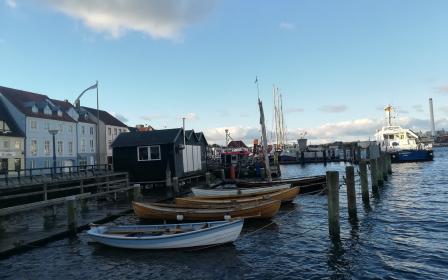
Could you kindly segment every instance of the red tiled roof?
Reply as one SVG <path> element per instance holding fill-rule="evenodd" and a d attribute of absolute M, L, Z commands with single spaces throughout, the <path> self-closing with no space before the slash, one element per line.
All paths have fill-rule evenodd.
<path fill-rule="evenodd" d="M 229 148 L 246 148 L 248 147 L 244 144 L 245 143 L 239 140 L 235 141 L 228 142 L 230 143 L 226 146 Z"/>
<path fill-rule="evenodd" d="M 32 117 L 40 118 L 57 120 L 69 122 L 76 122 L 62 110 L 62 116 L 58 116 L 58 114 L 54 112 L 50 115 L 44 114 L 40 108 L 36 114 L 31 111 L 31 106 L 28 105 L 31 103 L 35 103 L 36 105 L 40 103 L 46 102 L 50 99 L 45 95 L 24 91 L 5 87 L 0 86 L 0 93 L 6 98 L 20 111 L 27 116 Z"/>
<path fill-rule="evenodd" d="M 50 99 L 53 103 L 63 109 L 64 112 L 68 111 L 71 107 L 72 108 L 76 110 L 73 105 L 69 102 L 67 101 L 63 101 L 54 99 Z M 88 118 L 87 119 L 83 118 L 80 114 L 80 116 L 78 120 L 79 122 L 86 123 L 96 124 L 96 123 Z"/>

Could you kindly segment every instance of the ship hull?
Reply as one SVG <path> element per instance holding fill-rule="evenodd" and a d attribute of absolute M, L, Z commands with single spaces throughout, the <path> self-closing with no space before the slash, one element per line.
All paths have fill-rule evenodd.
<path fill-rule="evenodd" d="M 391 159 L 392 163 L 416 162 L 429 161 L 433 161 L 433 151 L 431 150 L 404 150 L 396 152 L 390 153 L 391 155 Z"/>

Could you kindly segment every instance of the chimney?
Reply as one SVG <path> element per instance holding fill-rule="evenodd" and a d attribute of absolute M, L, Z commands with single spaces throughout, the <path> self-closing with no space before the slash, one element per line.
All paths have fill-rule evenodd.
<path fill-rule="evenodd" d="M 430 115 L 431 129 L 431 133 L 432 137 L 435 137 L 435 125 L 434 118 L 433 107 L 433 103 L 432 98 L 429 98 L 429 103 Z"/>

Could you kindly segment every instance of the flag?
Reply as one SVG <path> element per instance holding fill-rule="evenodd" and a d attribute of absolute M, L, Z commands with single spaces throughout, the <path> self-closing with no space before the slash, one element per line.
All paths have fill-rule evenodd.
<path fill-rule="evenodd" d="M 84 91 L 86 91 L 94 89 L 96 89 L 98 85 L 98 83 L 95 84 L 91 86 Z"/>

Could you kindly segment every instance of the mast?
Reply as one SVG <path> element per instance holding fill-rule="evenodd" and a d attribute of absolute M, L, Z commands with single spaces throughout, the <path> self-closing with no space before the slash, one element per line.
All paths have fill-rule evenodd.
<path fill-rule="evenodd" d="M 267 176 L 267 180 L 270 184 L 272 182 L 270 166 L 269 161 L 269 157 L 267 151 L 267 141 L 266 134 L 265 121 L 263 107 L 260 98 L 258 98 L 258 102 L 260 113 L 260 123 L 262 131 L 262 137 L 263 149 L 262 149 L 264 157 L 265 163 L 265 167 Z"/>
<path fill-rule="evenodd" d="M 392 106 L 389 104 L 385 109 L 385 110 L 387 113 L 387 125 L 390 126 L 392 125 L 391 119 L 392 119 L 391 113 L 392 109 Z"/>

